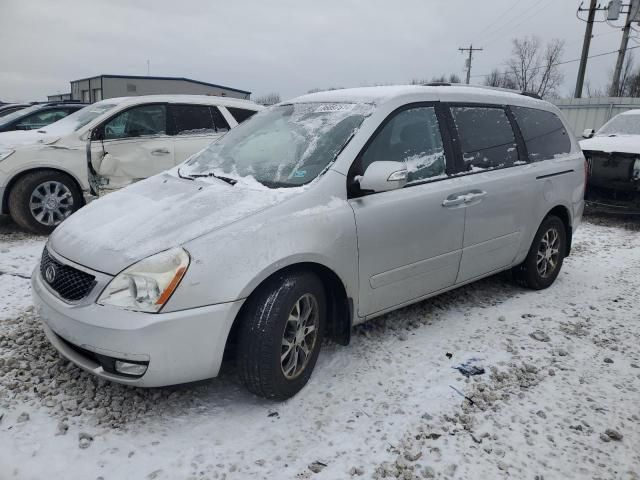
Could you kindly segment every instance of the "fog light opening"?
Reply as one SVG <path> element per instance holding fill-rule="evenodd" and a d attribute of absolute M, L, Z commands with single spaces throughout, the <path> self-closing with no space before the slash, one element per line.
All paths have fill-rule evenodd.
<path fill-rule="evenodd" d="M 114 366 L 115 371 L 123 375 L 134 376 L 142 376 L 146 371 L 149 365 L 140 363 L 134 363 L 121 360 L 116 360 Z"/>

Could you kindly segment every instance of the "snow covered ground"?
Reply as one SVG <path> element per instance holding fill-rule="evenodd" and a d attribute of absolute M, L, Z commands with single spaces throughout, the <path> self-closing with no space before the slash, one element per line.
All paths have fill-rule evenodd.
<path fill-rule="evenodd" d="M 269 402 L 245 393 L 229 365 L 221 378 L 174 388 L 142 390 L 101 382 L 61 359 L 45 340 L 30 307 L 29 276 L 46 240 L 17 233 L 7 219 L 0 218 L 0 479 L 233 479 L 454 478 L 583 479 L 640 478 L 640 321 L 637 304 L 640 293 L 640 230 L 585 222 L 574 238 L 574 249 L 556 283 L 546 291 L 534 292 L 515 287 L 504 274 L 401 310 L 355 329 L 351 346 L 325 345 L 309 385 L 296 397 L 284 403 Z M 452 367 L 472 358 L 487 372 L 467 379 Z"/>

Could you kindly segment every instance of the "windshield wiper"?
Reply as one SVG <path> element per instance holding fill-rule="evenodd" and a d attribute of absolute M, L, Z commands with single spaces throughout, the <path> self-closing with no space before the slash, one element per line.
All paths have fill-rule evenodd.
<path fill-rule="evenodd" d="M 179 169 L 178 173 L 181 178 L 194 180 L 193 179 L 197 178 L 210 178 L 212 177 L 223 181 L 233 186 L 238 182 L 234 179 L 233 178 L 217 175 L 212 172 L 205 174 L 200 174 L 182 175 Z"/>

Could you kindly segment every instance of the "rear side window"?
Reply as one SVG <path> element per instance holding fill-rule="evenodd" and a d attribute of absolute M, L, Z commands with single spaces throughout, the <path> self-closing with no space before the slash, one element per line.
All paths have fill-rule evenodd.
<path fill-rule="evenodd" d="M 459 136 L 465 169 L 471 171 L 478 169 L 498 168 L 512 165 L 518 160 L 517 143 L 510 123 L 504 109 L 495 107 L 452 107 L 451 109 L 457 131 Z"/>
<path fill-rule="evenodd" d="M 215 133 L 215 129 L 213 120 L 209 106 L 193 105 L 173 105 L 170 109 L 173 117 L 176 135 L 187 135 L 208 134 Z"/>
<path fill-rule="evenodd" d="M 401 111 L 388 121 L 371 142 L 362 156 L 360 162 L 360 168 L 363 173 L 375 161 L 392 161 L 403 163 L 408 171 L 408 183 L 417 182 L 445 176 L 445 155 L 437 116 L 433 107 L 417 107 Z"/>
<path fill-rule="evenodd" d="M 222 114 L 217 107 L 213 106 L 214 107 L 210 107 L 216 131 L 220 132 L 224 132 L 230 129 L 229 125 Z"/>
<path fill-rule="evenodd" d="M 252 116 L 257 112 L 253 110 L 249 110 L 240 108 L 230 107 L 226 107 L 227 109 L 238 123 L 242 123 L 243 122 Z"/>
<path fill-rule="evenodd" d="M 571 152 L 571 141 L 561 120 L 554 113 L 546 111 L 530 108 L 512 106 L 511 109 L 515 117 L 518 124 L 526 145 L 530 161 L 534 162 L 553 158 L 557 155 Z"/>

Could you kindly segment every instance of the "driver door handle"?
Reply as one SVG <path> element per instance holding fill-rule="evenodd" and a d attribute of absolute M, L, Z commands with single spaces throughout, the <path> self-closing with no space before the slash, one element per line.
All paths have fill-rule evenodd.
<path fill-rule="evenodd" d="M 451 195 L 446 198 L 442 201 L 442 206 L 447 207 L 451 207 L 458 206 L 463 204 L 467 201 L 466 199 L 466 195 Z"/>
<path fill-rule="evenodd" d="M 151 155 L 157 156 L 162 155 L 166 155 L 170 153 L 170 152 L 168 149 L 164 148 L 159 148 L 151 150 Z"/>

